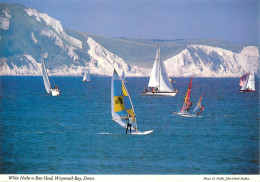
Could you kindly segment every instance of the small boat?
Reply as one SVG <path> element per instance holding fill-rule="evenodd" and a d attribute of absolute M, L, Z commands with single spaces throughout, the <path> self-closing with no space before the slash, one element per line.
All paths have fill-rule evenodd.
<path fill-rule="evenodd" d="M 86 82 L 87 80 L 87 75 L 86 70 L 83 77 L 83 82 Z"/>
<path fill-rule="evenodd" d="M 154 62 L 150 78 L 148 85 L 149 88 L 150 86 L 150 89 L 146 89 L 143 91 L 142 91 L 141 95 L 146 96 L 175 96 L 178 92 L 178 90 L 177 89 L 173 89 L 172 85 L 168 76 L 168 74 L 163 61 L 160 54 L 160 47 L 158 46 L 156 57 Z"/>
<path fill-rule="evenodd" d="M 90 73 L 88 69 L 87 71 L 85 71 L 83 79 L 83 83 L 84 82 L 92 80 L 90 78 Z"/>
<path fill-rule="evenodd" d="M 243 92 L 255 92 L 255 80 L 254 71 L 249 72 L 251 73 L 245 73 L 245 74 L 241 76 L 240 81 L 240 83 L 239 83 L 241 87 L 240 91 Z"/>
<path fill-rule="evenodd" d="M 177 114 L 183 116 L 188 115 L 188 112 L 186 111 L 189 106 L 190 100 L 191 89 L 193 77 L 191 77 L 188 88 L 186 92 L 185 98 L 184 99 L 183 106 L 180 112 L 174 112 L 172 113 Z"/>
<path fill-rule="evenodd" d="M 45 64 L 42 54 L 41 55 L 42 70 L 42 74 L 45 88 L 48 94 L 51 93 L 52 96 L 58 96 L 60 95 L 60 91 L 56 85 L 54 89 L 51 88 L 51 86 L 48 76 L 45 66 Z"/>
<path fill-rule="evenodd" d="M 127 126 L 127 122 L 124 118 L 129 116 L 135 116 L 135 113 L 133 105 L 129 94 L 124 83 L 120 77 L 115 69 L 112 77 L 111 86 L 111 108 L 112 120 L 113 120 L 125 129 Z M 132 134 L 141 135 L 145 135 L 151 133 L 153 130 L 142 132 L 137 130 L 137 122 L 135 117 L 133 117 L 132 122 Z"/>

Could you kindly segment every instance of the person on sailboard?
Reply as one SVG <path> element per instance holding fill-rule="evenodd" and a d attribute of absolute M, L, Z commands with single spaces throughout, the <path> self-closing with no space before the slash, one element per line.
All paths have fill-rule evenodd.
<path fill-rule="evenodd" d="M 188 113 L 189 111 L 190 110 L 192 106 L 192 102 L 190 101 L 188 104 L 188 106 L 186 110 Z"/>
<path fill-rule="evenodd" d="M 127 117 L 125 117 L 125 121 L 126 119 L 127 121 L 126 133 L 127 135 L 128 127 L 130 127 L 130 135 L 131 133 L 132 121 L 132 117 L 130 115 Z"/>
<path fill-rule="evenodd" d="M 195 115 L 197 116 L 202 113 L 204 109 L 204 105 L 198 107 L 202 109 Z"/>

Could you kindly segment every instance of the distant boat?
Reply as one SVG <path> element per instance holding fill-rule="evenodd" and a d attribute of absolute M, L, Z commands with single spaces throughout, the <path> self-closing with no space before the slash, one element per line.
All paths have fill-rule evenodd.
<path fill-rule="evenodd" d="M 124 118 L 129 116 L 135 116 L 135 113 L 133 105 L 129 94 L 124 83 L 120 77 L 115 69 L 112 77 L 111 86 L 111 108 L 112 120 L 113 120 L 125 129 L 127 127 L 127 123 L 125 119 Z M 143 135 L 151 133 L 153 130 L 142 132 L 137 130 L 137 122 L 135 117 L 134 117 L 132 126 L 132 130 L 133 130 L 132 134 Z"/>
<path fill-rule="evenodd" d="M 152 71 L 148 85 L 149 88 L 150 86 L 150 90 L 148 89 L 144 89 L 146 90 L 142 91 L 141 95 L 146 96 L 175 96 L 178 92 L 178 90 L 176 89 L 174 90 L 171 83 L 169 78 L 163 61 L 160 54 L 160 47 L 158 46 L 157 52 Z"/>
<path fill-rule="evenodd" d="M 188 112 L 186 110 L 189 106 L 190 100 L 191 90 L 193 77 L 191 77 L 188 88 L 186 92 L 186 93 L 183 104 L 181 111 L 177 113 L 178 112 L 174 112 L 175 114 L 182 115 L 188 115 Z"/>
<path fill-rule="evenodd" d="M 83 82 L 86 82 L 87 80 L 87 75 L 86 70 L 83 77 Z"/>
<path fill-rule="evenodd" d="M 123 69 L 122 77 L 121 77 L 123 82 L 126 82 L 125 77 L 125 73 Z"/>
<path fill-rule="evenodd" d="M 55 88 L 56 89 L 51 89 L 51 85 L 49 80 L 48 75 L 46 71 L 45 64 L 42 54 L 41 53 L 41 58 L 42 70 L 42 74 L 45 88 L 47 92 L 47 93 L 51 93 L 53 97 L 54 96 L 58 96 L 60 95 L 60 91 L 56 85 Z"/>
<path fill-rule="evenodd" d="M 87 71 L 85 71 L 83 79 L 83 82 L 90 81 L 91 81 L 90 77 L 90 73 L 88 69 Z"/>
<path fill-rule="evenodd" d="M 239 83 L 241 87 L 240 91 L 243 92 L 255 92 L 255 80 L 254 71 L 249 72 L 251 73 L 245 73 L 245 74 L 241 76 L 240 81 L 240 83 Z"/>

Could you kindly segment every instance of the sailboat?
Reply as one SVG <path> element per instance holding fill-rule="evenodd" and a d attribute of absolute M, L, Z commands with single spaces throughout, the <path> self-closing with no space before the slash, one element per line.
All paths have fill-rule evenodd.
<path fill-rule="evenodd" d="M 246 73 L 243 75 L 242 76 L 240 79 L 240 83 L 239 83 L 241 87 L 240 91 L 243 92 L 255 92 L 255 80 L 254 71 L 249 72 L 251 73 Z"/>
<path fill-rule="evenodd" d="M 43 58 L 41 53 L 41 58 L 42 70 L 42 74 L 45 88 L 48 94 L 51 93 L 53 97 L 54 96 L 58 96 L 60 95 L 60 91 L 56 85 L 56 88 L 55 89 L 51 89 L 51 85 L 49 80 L 48 75 L 46 71 L 44 59 Z"/>
<path fill-rule="evenodd" d="M 126 82 L 125 77 L 125 73 L 123 69 L 122 77 L 121 77 L 123 82 Z"/>
<path fill-rule="evenodd" d="M 143 91 L 142 91 L 141 95 L 146 96 L 174 96 L 178 93 L 177 89 L 174 90 L 171 83 L 166 69 L 163 61 L 160 54 L 160 47 L 158 46 L 157 52 L 153 66 L 151 74 L 149 81 L 148 86 L 152 90 L 146 89 Z"/>
<path fill-rule="evenodd" d="M 113 120 L 117 123 L 125 129 L 127 125 L 127 121 L 123 118 L 130 116 L 135 116 L 135 113 L 133 105 L 129 94 L 124 83 L 120 77 L 115 69 L 112 77 L 111 86 L 111 108 L 112 120 Z M 151 133 L 153 130 L 142 132 L 137 130 L 137 122 L 135 118 L 132 121 L 132 130 L 133 130 L 132 134 L 143 135 Z"/>
<path fill-rule="evenodd" d="M 87 72 L 85 71 L 83 79 L 83 82 L 86 82 L 87 80 Z"/>
<path fill-rule="evenodd" d="M 183 106 L 180 112 L 173 112 L 173 113 L 183 116 L 188 115 L 188 112 L 185 110 L 187 109 L 190 102 L 190 99 L 191 89 L 193 77 L 191 77 L 188 88 L 186 92 L 185 98 L 184 99 Z"/>
<path fill-rule="evenodd" d="M 90 81 L 91 81 L 90 76 L 90 71 L 88 70 L 86 71 L 85 71 L 83 79 L 83 82 Z"/>

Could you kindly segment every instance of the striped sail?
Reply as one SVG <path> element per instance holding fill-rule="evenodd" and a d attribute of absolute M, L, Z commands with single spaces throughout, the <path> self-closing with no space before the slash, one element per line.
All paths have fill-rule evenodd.
<path fill-rule="evenodd" d="M 190 96 L 192 83 L 193 77 L 191 77 L 187 91 L 185 97 L 183 105 L 181 112 L 185 112 L 183 111 L 188 108 L 188 105 L 190 101 Z"/>
<path fill-rule="evenodd" d="M 246 85 L 249 74 L 250 73 L 245 73 L 245 74 L 241 76 L 239 84 L 242 88 L 245 84 Z"/>
<path fill-rule="evenodd" d="M 195 113 L 199 108 L 200 106 L 201 108 L 202 97 L 203 99 L 203 92 L 200 97 L 198 102 L 197 102 L 196 106 L 193 111 L 192 113 Z"/>
<path fill-rule="evenodd" d="M 133 116 L 135 114 L 131 99 L 125 86 L 123 82 L 115 69 L 112 77 L 111 86 L 111 107 L 112 119 L 120 125 L 125 128 L 127 125 L 127 120 L 123 119 L 129 115 Z M 136 120 L 133 120 L 132 128 L 137 131 L 137 127 Z"/>

